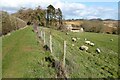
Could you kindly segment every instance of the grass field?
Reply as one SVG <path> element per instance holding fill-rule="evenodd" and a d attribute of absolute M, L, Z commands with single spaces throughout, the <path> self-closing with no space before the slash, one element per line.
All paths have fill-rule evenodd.
<path fill-rule="evenodd" d="M 46 38 L 48 43 L 49 35 L 48 31 L 52 30 L 51 31 L 52 33 L 53 51 L 53 55 L 54 55 L 61 59 L 60 55 L 61 56 L 63 52 L 63 41 L 66 40 L 67 42 L 66 64 L 66 68 L 68 76 L 72 78 L 101 78 L 114 77 L 114 78 L 118 77 L 117 73 L 118 69 L 118 36 L 116 35 L 106 34 L 90 33 L 86 32 L 82 33 L 75 33 L 69 32 L 69 34 L 67 36 L 65 32 L 63 32 L 51 29 L 46 28 L 45 30 L 46 32 Z M 25 28 L 27 29 L 17 31 L 13 33 L 9 36 L 4 37 L 2 40 L 3 40 L 3 44 L 2 46 L 3 50 L 2 55 L 2 71 L 3 69 L 2 76 L 4 78 L 18 78 L 23 77 L 25 78 L 30 77 L 28 78 L 40 77 L 44 78 L 49 77 L 55 77 L 56 73 L 54 69 L 50 67 L 48 67 L 48 61 L 47 63 L 44 59 L 47 55 L 42 46 L 42 42 L 41 41 L 39 45 L 37 42 L 37 41 L 35 33 L 32 32 L 32 28 L 30 27 Z M 84 44 L 84 38 L 86 38 L 91 41 L 95 43 L 95 46 L 93 47 L 89 46 L 89 48 L 88 52 L 83 51 L 79 50 L 79 47 Z M 71 38 L 74 37 L 81 38 L 75 42 L 72 42 Z M 96 53 L 95 50 L 97 47 L 101 49 L 101 53 L 99 54 Z M 76 45 L 73 48 L 72 44 Z M 113 39 L 113 41 L 110 41 L 110 39 Z"/>
<path fill-rule="evenodd" d="M 116 35 L 106 34 L 90 33 L 86 32 L 82 33 L 77 33 L 69 32 L 69 33 L 67 36 L 66 33 L 54 30 L 51 29 L 52 34 L 53 38 L 53 54 L 55 55 L 59 58 L 61 59 L 62 58 L 57 56 L 59 56 L 63 55 L 63 41 L 65 40 L 67 41 L 67 45 L 66 62 L 66 66 L 69 77 L 76 78 L 87 78 L 85 77 L 92 78 L 99 78 L 106 77 L 104 78 L 111 77 L 117 78 L 118 76 L 118 43 L 118 36 Z M 79 47 L 86 44 L 84 42 L 86 37 L 88 41 L 89 40 L 95 43 L 95 45 L 96 46 L 92 47 L 88 45 L 87 45 L 89 48 L 88 52 L 79 50 Z M 73 37 L 80 38 L 77 42 L 73 42 L 71 38 Z M 101 52 L 100 54 L 96 53 L 96 48 L 100 48 Z M 46 34 L 49 35 L 49 33 L 50 29 L 44 29 L 46 30 Z M 72 44 L 76 45 L 73 48 Z M 113 41 L 110 41 L 110 39 L 113 39 Z"/>
<path fill-rule="evenodd" d="M 3 40 L 3 44 L 2 46 L 3 50 L 2 55 L 2 77 L 5 78 L 40 78 L 38 77 L 44 78 L 53 77 L 55 76 L 55 72 L 54 69 L 51 68 L 46 65 L 49 63 L 45 62 L 44 57 L 46 56 L 41 44 L 37 43 L 36 34 L 32 32 L 32 27 L 27 27 L 27 28 L 23 30 L 19 30 L 15 32 L 13 32 L 10 36 L 6 36 L 1 40 Z"/>
<path fill-rule="evenodd" d="M 2 38 L 0 36 L 0 80 L 2 77 Z"/>

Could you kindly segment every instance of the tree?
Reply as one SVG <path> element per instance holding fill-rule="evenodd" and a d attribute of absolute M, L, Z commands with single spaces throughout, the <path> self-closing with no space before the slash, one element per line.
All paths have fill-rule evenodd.
<path fill-rule="evenodd" d="M 50 4 L 47 8 L 47 26 L 50 25 L 52 26 L 55 19 L 55 8 L 51 5 Z"/>
<path fill-rule="evenodd" d="M 63 28 L 62 27 L 62 16 L 63 18 L 62 12 L 60 8 L 59 7 L 56 11 L 56 15 L 59 22 L 59 29 Z"/>

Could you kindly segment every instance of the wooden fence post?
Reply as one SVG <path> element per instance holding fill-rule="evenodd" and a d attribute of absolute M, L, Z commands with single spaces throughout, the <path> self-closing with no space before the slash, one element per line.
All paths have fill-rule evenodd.
<path fill-rule="evenodd" d="M 50 44 L 50 50 L 52 54 L 52 36 L 50 34 L 50 42 L 49 40 Z"/>
<path fill-rule="evenodd" d="M 40 37 L 40 31 L 38 30 L 40 30 L 38 26 L 37 28 L 38 33 L 38 37 Z"/>
<path fill-rule="evenodd" d="M 65 63 L 66 51 L 66 41 L 64 41 L 64 50 L 63 61 L 63 66 L 65 69 Z"/>
<path fill-rule="evenodd" d="M 44 46 L 46 44 L 45 37 L 45 30 L 44 33 Z"/>
<path fill-rule="evenodd" d="M 41 40 L 42 38 L 42 28 L 41 30 Z"/>

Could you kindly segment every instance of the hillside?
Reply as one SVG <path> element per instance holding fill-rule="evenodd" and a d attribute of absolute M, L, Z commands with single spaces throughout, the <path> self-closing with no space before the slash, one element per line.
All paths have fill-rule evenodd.
<path fill-rule="evenodd" d="M 63 22 L 67 25 L 73 25 L 71 24 L 78 26 L 82 25 L 83 23 L 83 21 L 65 21 Z"/>
<path fill-rule="evenodd" d="M 53 55 L 61 61 L 63 53 L 63 41 L 65 40 L 67 41 L 66 60 L 66 69 L 67 73 L 70 78 L 105 78 L 109 77 L 116 78 L 118 77 L 117 69 L 118 65 L 118 47 L 117 45 L 118 41 L 118 37 L 117 35 L 105 34 L 91 33 L 87 32 L 83 33 L 75 33 L 69 32 L 69 34 L 67 36 L 65 32 L 63 32 L 48 28 L 43 28 L 46 33 L 46 38 L 45 36 L 46 42 L 46 44 L 50 45 L 49 44 L 49 31 L 53 32 L 52 33 L 53 53 L 51 54 Z M 40 38 L 40 44 L 37 43 L 37 41 L 35 33 L 32 32 L 32 28 L 30 27 L 28 27 L 23 30 L 20 30 L 14 33 L 13 33 L 9 36 L 5 36 L 3 39 L 3 56 L 2 54 L 3 60 L 3 76 L 4 78 L 9 77 L 23 77 L 21 78 L 28 77 L 34 78 L 37 77 L 50 77 L 54 78 L 57 75 L 55 69 L 52 67 L 48 67 L 49 65 L 49 63 L 45 61 L 45 56 L 49 56 L 47 55 L 51 53 L 46 52 L 43 48 L 43 42 Z M 89 46 L 89 50 L 87 52 L 85 51 L 80 50 L 79 47 L 84 44 L 85 44 L 84 41 L 85 38 L 95 43 L 95 46 Z M 100 48 L 101 52 L 100 54 L 96 53 L 95 50 L 97 47 Z M 74 42 L 70 39 L 73 37 L 80 38 L 75 42 Z M 73 43 L 76 46 L 72 46 Z M 110 40 L 113 39 L 113 41 Z"/>
<path fill-rule="evenodd" d="M 117 34 L 118 32 L 118 21 L 107 21 L 101 20 L 103 21 L 95 20 L 69 20 L 71 21 L 67 20 L 63 22 L 65 23 L 63 24 L 68 25 L 72 25 L 74 27 L 83 27 L 86 32 L 97 32 L 97 29 L 101 31 L 98 31 L 102 33 L 113 34 Z"/>
<path fill-rule="evenodd" d="M 51 33 L 53 37 L 53 54 L 57 56 L 60 60 L 63 53 L 63 41 L 66 40 L 67 42 L 66 60 L 66 66 L 68 73 L 69 76 L 73 78 L 87 78 L 85 77 L 99 78 L 106 77 L 104 78 L 110 77 L 114 77 L 115 79 L 118 75 L 117 71 L 118 63 L 118 45 L 117 47 L 118 41 L 118 36 L 116 35 L 105 34 L 95 33 L 91 33 L 87 32 L 83 33 L 78 33 L 68 32 L 68 35 L 65 35 L 67 34 L 59 31 L 46 29 L 46 35 L 50 35 L 47 32 L 51 31 L 53 33 Z M 89 46 L 89 50 L 87 52 L 79 49 L 80 46 L 85 45 L 84 40 L 85 38 L 95 43 L 95 46 L 93 47 Z M 101 49 L 101 53 L 99 54 L 95 52 L 96 48 L 100 48 Z M 77 39 L 77 41 L 75 42 L 72 41 L 72 37 L 78 38 Z M 112 39 L 115 41 L 110 41 Z M 74 46 L 71 45 L 74 44 Z"/>
<path fill-rule="evenodd" d="M 33 22 L 36 22 L 40 25 L 45 25 L 45 20 L 46 22 L 45 18 L 45 14 L 46 14 L 44 9 L 42 9 L 39 5 L 38 7 L 34 9 L 28 8 L 30 9 L 21 9 L 15 13 L 11 14 L 14 16 L 19 18 L 23 20 L 27 23 L 29 24 L 33 24 Z"/>
<path fill-rule="evenodd" d="M 0 11 L 1 16 L 2 14 L 1 19 L 3 21 L 0 21 L 0 25 L 1 24 L 3 25 L 1 27 L 2 27 L 2 31 L 1 32 L 3 33 L 0 33 L 0 35 L 4 35 L 10 32 L 17 30 L 26 26 L 26 22 L 21 19 L 11 15 L 8 13 L 4 11 Z M 0 27 L 0 31 L 1 29 Z"/>

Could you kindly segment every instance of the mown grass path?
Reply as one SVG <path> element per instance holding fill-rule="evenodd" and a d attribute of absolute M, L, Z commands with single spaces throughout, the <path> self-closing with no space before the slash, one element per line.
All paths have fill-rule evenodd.
<path fill-rule="evenodd" d="M 54 71 L 54 69 L 48 67 L 47 62 L 45 62 L 44 57 L 46 56 L 42 46 L 41 44 L 37 42 L 36 35 L 33 31 L 32 33 L 32 27 L 28 27 L 22 30 L 19 30 L 13 33 L 9 36 L 5 36 L 2 40 L 3 40 L 3 44 L 2 46 L 3 50 L 2 55 L 2 77 L 5 78 L 44 78 L 53 77 L 55 76 Z"/>

